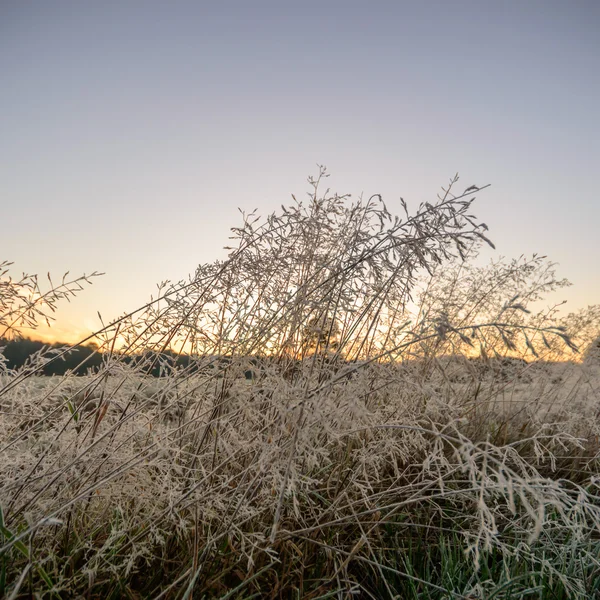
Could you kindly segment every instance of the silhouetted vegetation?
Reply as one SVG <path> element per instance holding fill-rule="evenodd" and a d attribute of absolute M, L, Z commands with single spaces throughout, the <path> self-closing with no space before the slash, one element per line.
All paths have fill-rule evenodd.
<path fill-rule="evenodd" d="M 93 345 L 76 345 L 58 359 L 46 364 L 40 374 L 47 375 L 63 375 L 70 372 L 76 375 L 84 375 L 98 370 L 102 363 L 102 356 Z M 41 354 L 51 357 L 55 355 L 57 351 L 62 351 L 69 348 L 70 344 L 60 343 L 49 344 L 38 340 L 26 338 L 20 338 L 11 340 L 0 340 L 0 347 L 3 347 L 3 354 L 7 368 L 13 370 L 20 369 Z"/>
<path fill-rule="evenodd" d="M 51 344 L 45 342 L 24 337 L 11 340 L 0 340 L 0 346 L 6 367 L 11 370 L 17 370 L 38 359 L 41 354 L 51 360 L 56 354 L 61 353 L 60 359 L 48 361 L 37 374 L 47 376 L 61 376 L 68 373 L 80 376 L 94 373 L 98 371 L 102 365 L 104 358 L 103 354 L 94 344 L 78 345 L 71 348 L 69 344 L 58 342 Z M 155 377 L 168 376 L 173 370 L 181 368 L 194 372 L 197 368 L 194 364 L 194 359 L 187 355 L 178 354 L 167 349 L 160 353 L 149 351 L 139 354 L 124 356 L 120 357 L 122 361 L 139 369 L 141 373 Z"/>
<path fill-rule="evenodd" d="M 594 360 L 600 313 L 595 307 L 560 320 L 555 307 L 535 311 L 536 302 L 565 285 L 544 256 L 496 261 L 484 268 L 473 264 L 488 228 L 470 213 L 476 185 L 458 191 L 456 176 L 433 203 L 422 203 L 412 215 L 402 200 L 402 215 L 392 215 L 378 195 L 362 201 L 318 191 L 325 170 L 312 179 L 308 203 L 297 201 L 262 220 L 252 213 L 235 229 L 228 259 L 200 266 L 189 280 L 161 287 L 159 297 L 94 332 L 99 347 L 46 345 L 28 340 L 5 344 L 0 361 L 0 597 L 173 598 L 367 598 L 462 599 L 595 598 L 599 594 L 600 469 L 600 366 Z M 32 327 L 58 294 L 38 289 L 35 276 L 14 282 L 6 272 L 0 300 L 0 337 L 19 338 L 21 326 Z M 589 348 L 582 363 L 572 361 L 578 347 Z M 36 377 L 54 372 L 67 371 L 65 378 Z"/>

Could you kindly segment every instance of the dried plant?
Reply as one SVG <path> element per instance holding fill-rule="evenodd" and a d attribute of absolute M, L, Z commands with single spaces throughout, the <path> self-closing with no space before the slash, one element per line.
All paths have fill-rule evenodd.
<path fill-rule="evenodd" d="M 69 272 L 65 273 L 59 283 L 55 284 L 48 272 L 49 287 L 45 292 L 40 286 L 37 275 L 24 274 L 18 279 L 13 279 L 8 268 L 14 263 L 3 261 L 0 265 L 0 339 L 6 339 L 19 334 L 23 327 L 35 329 L 40 318 L 49 326 L 53 318 L 50 314 L 55 311 L 58 301 L 68 300 L 84 289 L 84 284 L 91 284 L 93 278 L 103 274 L 97 272 L 74 278 L 68 278 Z"/>
<path fill-rule="evenodd" d="M 97 331 L 104 367 L 86 377 L 36 378 L 35 371 L 3 373 L 0 390 L 0 595 L 184 598 L 221 597 L 524 598 L 548 589 L 557 597 L 588 598 L 597 592 L 600 518 L 597 453 L 600 367 L 590 364 L 517 361 L 506 356 L 572 352 L 576 345 L 554 311 L 528 312 L 530 304 L 564 283 L 541 256 L 476 269 L 470 263 L 488 228 L 470 213 L 475 185 L 458 194 L 456 176 L 435 202 L 394 217 L 379 196 L 356 200 L 321 190 L 327 173 L 321 169 L 305 202 L 297 201 L 263 220 L 252 213 L 235 230 L 228 260 L 200 266 L 190 281 L 161 285 L 157 299 Z M 185 354 L 186 360 L 176 364 L 173 353 Z M 158 368 L 161 378 L 147 375 Z"/>

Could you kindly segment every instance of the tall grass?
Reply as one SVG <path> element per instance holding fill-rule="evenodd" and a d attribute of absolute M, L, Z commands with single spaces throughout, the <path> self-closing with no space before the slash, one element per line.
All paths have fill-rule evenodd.
<path fill-rule="evenodd" d="M 600 513 L 598 498 L 598 365 L 593 361 L 555 365 L 548 361 L 573 351 L 594 329 L 594 310 L 570 318 L 571 332 L 552 309 L 533 312 L 530 304 L 565 284 L 543 257 L 494 264 L 482 271 L 471 264 L 487 228 L 471 215 L 474 185 L 460 194 L 456 177 L 434 202 L 393 217 L 379 196 L 356 200 L 321 190 L 327 174 L 321 169 L 305 202 L 297 201 L 264 219 L 245 214 L 226 261 L 200 266 L 191 280 L 163 287 L 157 299 L 97 332 L 104 367 L 86 377 L 37 378 L 35 361 L 22 370 L 3 370 L 0 391 L 0 593 L 15 598 L 34 593 L 45 597 L 264 598 L 378 598 L 587 598 L 597 593 Z M 185 369 L 164 360 L 164 350 L 189 353 L 193 359 Z M 164 375 L 157 380 L 145 374 L 158 363 Z M 60 353 L 37 361 L 60 360 Z"/>

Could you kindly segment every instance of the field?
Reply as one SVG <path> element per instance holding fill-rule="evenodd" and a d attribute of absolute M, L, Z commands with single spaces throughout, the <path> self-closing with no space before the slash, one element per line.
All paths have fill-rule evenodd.
<path fill-rule="evenodd" d="M 2 471 L 5 544 L 21 535 L 3 564 L 8 582 L 27 570 L 37 590 L 111 596 L 177 596 L 193 579 L 206 595 L 242 597 L 270 589 L 274 596 L 319 597 L 334 589 L 357 590 L 375 597 L 451 597 L 506 597 L 543 597 L 538 590 L 551 588 L 560 597 L 590 597 L 596 583 L 600 516 L 595 482 L 600 396 L 600 364 L 555 364 L 437 359 L 405 365 L 329 366 L 335 385 L 321 384 L 310 364 L 296 365 L 292 376 L 283 376 L 275 364 L 259 369 L 243 360 L 207 365 L 196 374 L 159 380 L 143 377 L 120 364 L 105 378 L 31 378 L 2 397 Z M 86 399 L 80 389 L 96 389 Z"/>
<path fill-rule="evenodd" d="M 103 365 L 86 376 L 39 377 L 40 369 L 73 349 L 47 350 L 16 370 L 0 366 L 0 594 L 12 598 L 415 598 L 600 598 L 600 420 L 600 358 L 597 350 L 600 314 L 597 306 L 562 318 L 554 306 L 533 310 L 546 295 L 566 285 L 545 257 L 496 262 L 485 268 L 471 264 L 488 228 L 469 214 L 471 188 L 453 195 L 456 178 L 435 204 L 421 205 L 414 216 L 393 217 L 377 197 L 350 204 L 346 197 L 317 193 L 323 174 L 313 181 L 308 207 L 298 202 L 261 222 L 251 214 L 234 233 L 238 240 L 227 261 L 201 266 L 190 281 L 165 286 L 147 306 L 107 325 L 95 335 Z M 2 290 L 4 334 L 39 317 L 74 288 L 66 282 L 45 293 L 26 280 L 6 284 Z M 168 358 L 185 355 L 184 365 Z"/>

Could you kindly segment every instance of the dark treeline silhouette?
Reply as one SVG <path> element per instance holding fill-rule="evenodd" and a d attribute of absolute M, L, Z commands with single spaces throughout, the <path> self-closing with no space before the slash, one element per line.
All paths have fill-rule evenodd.
<path fill-rule="evenodd" d="M 51 344 L 37 340 L 33 340 L 26 337 L 12 340 L 0 339 L 1 353 L 4 357 L 5 366 L 9 369 L 18 369 L 36 360 L 35 355 L 41 355 L 49 359 L 57 355 L 55 351 L 61 351 L 71 345 L 59 342 Z M 102 363 L 103 359 L 102 354 L 97 352 L 94 346 L 75 346 L 60 358 L 45 365 L 39 374 L 48 375 L 63 375 L 70 371 L 77 375 L 86 375 L 89 369 L 96 370 Z"/>
<path fill-rule="evenodd" d="M 59 342 L 51 344 L 27 338 L 21 338 L 12 340 L 0 339 L 0 353 L 3 357 L 4 366 L 11 370 L 18 369 L 29 363 L 36 362 L 36 355 L 41 355 L 48 359 L 54 358 L 58 352 L 62 352 L 71 345 Z M 85 375 L 91 372 L 96 372 L 103 363 L 105 356 L 93 345 L 76 345 L 59 358 L 48 362 L 38 373 L 46 376 L 63 375 L 69 372 L 76 375 Z M 167 350 L 160 354 L 149 352 L 137 355 L 119 357 L 122 361 L 128 364 L 133 363 L 141 373 L 157 377 L 168 375 L 174 368 L 189 368 L 192 359 L 186 355 L 179 355 Z"/>
<path fill-rule="evenodd" d="M 71 374 L 82 375 L 97 372 L 107 357 L 93 344 L 75 346 L 65 353 L 61 353 L 71 345 L 59 342 L 52 344 L 26 338 L 13 340 L 0 339 L 0 358 L 8 369 L 14 370 L 37 361 L 35 356 L 40 354 L 50 361 L 37 373 L 46 376 Z M 190 356 L 186 354 L 179 354 L 167 349 L 160 353 L 149 351 L 132 355 L 119 355 L 119 361 L 133 366 L 140 374 L 161 377 L 169 376 L 174 370 L 185 369 L 189 374 L 198 370 L 227 370 L 233 358 L 224 356 Z M 485 360 L 479 358 L 469 357 L 467 362 L 480 369 L 511 373 L 514 368 L 527 366 L 528 362 L 521 358 L 503 357 Z M 267 367 L 279 361 L 273 358 L 249 356 L 244 375 L 246 379 L 253 380 L 260 376 Z M 302 361 L 288 360 L 283 371 L 284 376 L 292 377 Z M 351 366 L 342 359 L 334 360 L 338 369 L 343 365 Z M 322 357 L 323 364 L 332 362 L 329 358 Z M 63 354 L 59 358 L 55 359 L 57 352 Z M 458 359 L 465 360 L 465 356 Z"/>
<path fill-rule="evenodd" d="M 4 362 L 5 368 L 12 370 L 20 369 L 27 364 L 36 364 L 38 360 L 35 355 L 44 357 L 49 361 L 36 373 L 46 376 L 71 374 L 82 375 L 97 372 L 108 357 L 93 344 L 75 346 L 66 352 L 70 344 L 58 342 L 52 344 L 24 337 L 12 340 L 0 339 L 0 359 Z M 174 370 L 185 369 L 189 374 L 198 370 L 219 371 L 228 370 L 233 358 L 224 356 L 192 356 L 185 354 L 179 354 L 167 349 L 160 353 L 149 351 L 131 355 L 118 355 L 119 362 L 131 365 L 141 374 L 156 377 L 169 376 Z M 243 374 L 249 380 L 256 379 L 270 365 L 278 360 L 271 358 L 250 356 Z M 295 360 L 287 360 L 283 375 L 292 376 L 301 361 Z M 60 353 L 60 358 L 55 357 Z"/>

